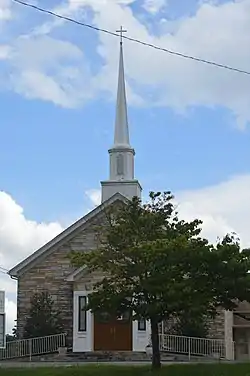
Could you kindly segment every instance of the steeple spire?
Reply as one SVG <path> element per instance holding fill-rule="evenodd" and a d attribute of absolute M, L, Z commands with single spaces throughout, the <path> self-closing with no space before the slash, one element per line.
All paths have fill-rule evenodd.
<path fill-rule="evenodd" d="M 134 177 L 134 162 L 135 150 L 130 146 L 126 96 L 123 54 L 123 33 L 127 31 L 122 28 L 119 31 L 121 39 L 120 40 L 120 53 L 119 62 L 118 85 L 117 93 L 116 114 L 115 122 L 114 143 L 112 147 L 109 151 L 110 161 L 110 169 L 109 180 L 101 182 L 102 188 L 102 203 L 115 194 L 119 193 L 130 199 L 131 199 L 135 196 L 140 197 L 142 188 L 139 183 Z"/>
<path fill-rule="evenodd" d="M 126 31 L 121 27 L 119 31 L 121 37 L 120 42 L 120 54 L 119 63 L 118 86 L 117 93 L 116 112 L 115 129 L 114 142 L 114 146 L 129 146 L 129 129 L 128 125 L 127 106 L 126 98 L 125 77 L 124 72 L 123 49 L 123 35 Z"/>

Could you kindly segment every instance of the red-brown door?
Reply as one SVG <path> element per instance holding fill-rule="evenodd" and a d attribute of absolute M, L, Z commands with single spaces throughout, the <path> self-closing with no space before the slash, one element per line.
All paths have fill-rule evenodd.
<path fill-rule="evenodd" d="M 119 317 L 114 318 L 106 313 L 102 313 L 94 316 L 94 351 L 132 351 L 132 322 L 131 318 L 129 314 L 125 314 Z"/>

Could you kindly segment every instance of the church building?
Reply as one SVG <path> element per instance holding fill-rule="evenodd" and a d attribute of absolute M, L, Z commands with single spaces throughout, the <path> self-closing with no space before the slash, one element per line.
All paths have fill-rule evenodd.
<path fill-rule="evenodd" d="M 97 317 L 89 311 L 84 310 L 89 294 L 93 289 L 94 282 L 103 277 L 98 273 L 90 273 L 83 267 L 77 269 L 73 268 L 67 256 L 72 251 L 84 252 L 97 247 L 96 232 L 96 227 L 105 222 L 105 211 L 107 207 L 125 202 L 135 196 L 141 197 L 141 185 L 134 175 L 134 163 L 135 151 L 130 144 L 127 112 L 122 39 L 120 49 L 119 67 L 114 142 L 109 151 L 110 166 L 109 179 L 101 182 L 102 194 L 102 200 L 101 204 L 10 270 L 8 275 L 18 281 L 17 296 L 17 337 L 22 338 L 31 298 L 35 292 L 49 291 L 57 307 L 62 313 L 64 328 L 67 333 L 69 346 L 73 348 L 73 352 L 108 351 L 131 351 L 144 352 L 150 338 L 150 324 L 146 321 L 133 321 L 125 315 L 118 317 L 111 322 L 105 316 Z M 237 359 L 250 359 L 250 321 L 239 319 L 235 313 L 221 310 L 211 325 L 209 337 L 224 340 L 227 360 L 233 358 L 233 346 Z M 241 303 L 237 310 L 245 312 L 249 315 L 250 311 L 249 304 Z M 163 332 L 167 331 L 167 326 L 163 326 Z"/>
<path fill-rule="evenodd" d="M 74 352 L 83 352 L 100 350 L 105 351 L 144 351 L 150 336 L 149 322 L 144 321 L 131 321 L 130 317 L 117 317 L 115 321 L 109 322 L 103 317 L 98 318 L 90 312 L 83 309 L 87 302 L 88 296 L 99 276 L 95 273 L 90 274 L 84 268 L 74 269 L 66 256 L 72 251 L 85 251 L 96 248 L 95 227 L 102 222 L 105 216 L 104 212 L 107 207 L 126 201 L 134 196 L 141 197 L 142 186 L 134 176 L 134 163 L 135 151 L 130 144 L 127 111 L 122 39 L 120 45 L 120 52 L 114 140 L 113 146 L 109 149 L 110 167 L 109 179 L 101 182 L 102 192 L 102 200 L 101 204 L 17 265 L 9 271 L 9 275 L 17 280 L 18 284 L 17 295 L 17 329 L 18 337 L 22 338 L 24 327 L 30 304 L 30 300 L 35 292 L 48 290 L 62 314 L 65 331 L 67 332 L 69 342 L 72 346 Z"/>

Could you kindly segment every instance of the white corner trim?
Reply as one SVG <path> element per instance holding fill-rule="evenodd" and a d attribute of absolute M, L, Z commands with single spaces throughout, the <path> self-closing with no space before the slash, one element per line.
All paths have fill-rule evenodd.
<path fill-rule="evenodd" d="M 88 268 L 88 267 L 84 265 L 79 268 L 78 268 L 72 273 L 68 276 L 67 276 L 65 280 L 69 282 L 73 282 L 79 279 L 79 276 L 83 275 L 82 274 L 82 272 L 87 272 Z"/>

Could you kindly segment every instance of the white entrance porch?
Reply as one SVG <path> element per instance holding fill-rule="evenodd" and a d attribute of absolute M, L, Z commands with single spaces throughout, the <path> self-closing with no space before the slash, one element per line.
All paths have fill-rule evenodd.
<path fill-rule="evenodd" d="M 97 350 L 110 351 L 129 351 L 144 352 L 149 340 L 150 334 L 150 324 L 146 321 L 127 321 L 126 318 L 118 318 L 117 323 L 105 324 L 105 322 L 101 323 L 96 321 L 98 319 L 89 311 L 83 311 L 84 306 L 87 302 L 88 295 L 91 291 L 82 290 L 80 291 L 74 291 L 73 304 L 73 352 L 89 352 Z"/>
<path fill-rule="evenodd" d="M 94 283 L 103 278 L 103 274 L 99 272 L 90 273 L 85 267 L 81 267 L 70 275 L 68 276 L 67 281 L 72 282 L 73 294 L 73 352 L 90 352 L 98 350 L 109 351 L 133 351 L 137 352 L 144 351 L 149 341 L 151 331 L 149 322 L 145 320 L 139 321 L 132 321 L 131 317 L 123 317 L 117 318 L 111 322 L 103 317 L 97 317 L 89 311 L 84 310 L 88 300 L 88 295 L 92 292 Z"/>

